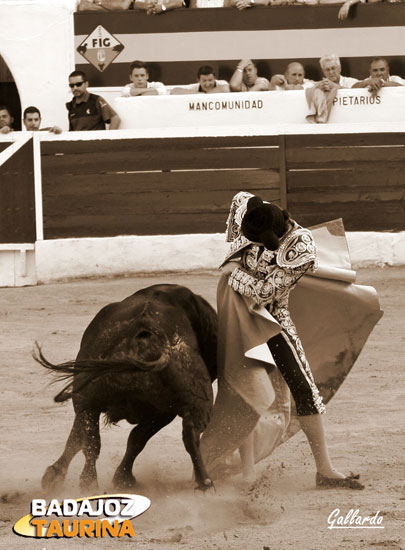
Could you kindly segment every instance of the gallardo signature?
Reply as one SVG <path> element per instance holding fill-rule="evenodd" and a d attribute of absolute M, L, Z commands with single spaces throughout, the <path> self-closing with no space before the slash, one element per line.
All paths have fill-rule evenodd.
<path fill-rule="evenodd" d="M 384 529 L 383 523 L 383 516 L 380 516 L 380 511 L 378 511 L 372 516 L 361 516 L 358 509 L 354 510 L 350 509 L 345 516 L 340 513 L 340 509 L 338 508 L 332 511 L 328 518 L 328 529 L 352 529 L 359 528 L 380 529 Z"/>

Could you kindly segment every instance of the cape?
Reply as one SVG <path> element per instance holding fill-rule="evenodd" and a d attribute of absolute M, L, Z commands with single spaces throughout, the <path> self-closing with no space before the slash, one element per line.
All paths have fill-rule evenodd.
<path fill-rule="evenodd" d="M 211 420 L 201 439 L 201 451 L 210 475 L 219 478 L 224 472 L 235 473 L 240 472 L 240 461 L 234 452 L 254 429 L 255 462 L 270 455 L 274 449 L 300 429 L 294 403 L 288 387 L 276 366 L 266 342 L 281 331 L 281 327 L 265 308 L 248 297 L 237 294 L 228 284 L 228 278 L 237 263 L 231 260 L 235 254 L 229 254 L 229 261 L 224 265 L 218 285 L 217 302 L 219 321 L 218 334 L 218 391 Z M 335 220 L 310 229 L 316 245 L 319 265 L 316 271 L 305 274 L 291 292 L 289 303 L 290 312 L 300 337 L 316 383 L 325 404 L 333 397 L 349 373 L 374 327 L 382 315 L 376 291 L 373 287 L 355 284 L 356 273 L 352 269 L 342 220 Z M 232 249 L 234 253 L 246 244 L 242 242 Z M 228 223 L 228 235 L 232 225 Z"/>

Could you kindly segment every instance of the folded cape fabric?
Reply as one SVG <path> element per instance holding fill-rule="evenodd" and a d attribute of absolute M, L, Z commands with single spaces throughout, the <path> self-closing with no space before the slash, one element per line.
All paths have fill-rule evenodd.
<path fill-rule="evenodd" d="M 255 462 L 269 455 L 276 446 L 298 431 L 299 425 L 293 400 L 287 385 L 276 367 L 266 342 L 280 331 L 281 327 L 265 308 L 258 305 L 251 299 L 234 292 L 226 282 L 235 265 L 234 261 L 225 265 L 218 285 L 217 302 L 219 320 L 218 333 L 218 392 L 211 421 L 201 439 L 201 450 L 211 476 L 216 468 L 220 469 L 231 460 L 233 473 L 240 469 L 240 461 L 230 457 L 254 429 Z M 317 247 L 319 267 L 315 273 L 302 277 L 290 296 L 290 311 L 297 328 L 316 382 L 325 404 L 332 398 L 350 371 L 373 328 L 382 315 L 375 288 L 353 284 L 355 273 L 352 269 L 341 219 L 325 224 L 311 229 Z"/>
<path fill-rule="evenodd" d="M 329 91 L 327 92 L 315 87 L 305 89 L 305 93 L 309 111 L 306 120 L 311 123 L 327 123 L 333 104 L 333 102 L 337 94 L 338 88 L 334 87 Z"/>

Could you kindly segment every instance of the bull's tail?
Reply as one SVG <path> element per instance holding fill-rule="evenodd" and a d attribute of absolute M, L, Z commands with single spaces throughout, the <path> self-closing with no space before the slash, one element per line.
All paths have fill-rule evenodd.
<path fill-rule="evenodd" d="M 90 383 L 106 375 L 113 375 L 125 373 L 129 374 L 135 371 L 140 372 L 157 372 L 165 368 L 168 364 L 170 360 L 170 349 L 165 350 L 157 360 L 151 361 L 144 361 L 137 359 L 128 358 L 118 359 L 99 359 L 95 360 L 91 359 L 77 360 L 70 361 L 58 364 L 54 364 L 48 361 L 43 354 L 39 344 L 35 341 L 35 345 L 32 355 L 35 360 L 44 367 L 56 374 L 55 382 L 68 381 L 68 384 L 53 398 L 57 402 L 62 402 L 66 401 L 72 397 L 74 393 L 78 393 Z"/>

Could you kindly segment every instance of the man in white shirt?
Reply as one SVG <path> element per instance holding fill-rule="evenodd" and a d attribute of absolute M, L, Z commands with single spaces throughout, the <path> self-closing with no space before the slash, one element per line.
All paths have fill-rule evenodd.
<path fill-rule="evenodd" d="M 309 88 L 314 86 L 314 82 L 305 78 L 305 71 L 303 65 L 298 62 L 292 62 L 287 65 L 284 75 L 278 74 L 275 75 L 271 78 L 269 90 L 300 90 Z"/>
<path fill-rule="evenodd" d="M 41 124 L 42 120 L 40 110 L 34 106 L 29 106 L 24 110 L 23 117 L 23 122 L 25 127 L 27 131 L 48 131 L 52 133 L 58 134 L 62 133 L 62 129 L 60 127 L 56 126 L 41 128 Z"/>
<path fill-rule="evenodd" d="M 265 91 L 269 90 L 269 81 L 263 77 L 259 77 L 256 64 L 251 59 L 242 59 L 238 64 L 230 80 L 230 87 L 233 92 Z"/>
<path fill-rule="evenodd" d="M 341 88 L 352 88 L 358 81 L 357 79 L 350 77 L 346 77 L 341 75 L 341 65 L 340 60 L 338 56 L 334 54 L 328 54 L 321 57 L 319 61 L 322 71 L 324 78 L 325 79 L 336 84 Z"/>
<path fill-rule="evenodd" d="M 405 81 L 401 77 L 394 75 L 390 76 L 390 70 L 389 65 L 386 59 L 381 57 L 377 57 L 372 60 L 369 71 L 370 77 L 357 83 L 352 88 L 368 88 L 368 90 L 372 95 L 376 95 L 382 87 L 388 87 L 405 86 Z"/>
<path fill-rule="evenodd" d="M 213 67 L 207 65 L 199 67 L 197 74 L 197 82 L 192 84 L 174 88 L 170 91 L 171 95 L 178 95 L 202 93 L 206 94 L 219 93 L 226 93 L 230 92 L 229 84 L 223 80 L 217 80 L 215 74 Z"/>
<path fill-rule="evenodd" d="M 130 66 L 130 72 L 129 77 L 131 82 L 124 87 L 121 94 L 124 97 L 156 95 L 166 95 L 167 93 L 166 89 L 163 83 L 159 82 L 149 82 L 149 72 L 146 63 L 139 61 L 134 61 Z"/>

